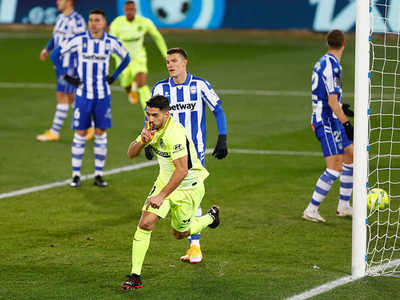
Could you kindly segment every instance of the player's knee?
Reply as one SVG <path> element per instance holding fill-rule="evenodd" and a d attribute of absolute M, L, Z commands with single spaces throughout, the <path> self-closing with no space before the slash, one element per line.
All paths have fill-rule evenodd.
<path fill-rule="evenodd" d="M 185 238 L 189 235 L 189 231 L 185 232 L 180 232 L 176 231 L 173 227 L 172 229 L 172 233 L 176 239 L 181 239 Z"/>

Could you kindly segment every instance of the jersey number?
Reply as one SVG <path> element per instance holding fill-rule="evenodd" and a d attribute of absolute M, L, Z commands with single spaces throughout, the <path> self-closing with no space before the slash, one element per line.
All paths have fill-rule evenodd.
<path fill-rule="evenodd" d="M 319 79 L 318 74 L 315 72 L 313 72 L 312 79 L 312 91 L 313 91 L 318 87 Z"/>
<path fill-rule="evenodd" d="M 79 108 L 76 108 L 74 112 L 74 119 L 79 119 L 80 117 L 80 113 Z"/>

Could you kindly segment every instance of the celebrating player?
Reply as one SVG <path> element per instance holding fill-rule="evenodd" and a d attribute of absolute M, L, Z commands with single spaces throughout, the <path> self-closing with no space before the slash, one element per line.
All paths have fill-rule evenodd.
<path fill-rule="evenodd" d="M 167 48 L 165 41 L 161 34 L 150 19 L 140 16 L 136 16 L 136 7 L 134 1 L 126 1 L 124 5 L 123 11 L 125 15 L 117 17 L 110 25 L 110 34 L 121 40 L 123 45 L 130 53 L 131 61 L 127 68 L 122 72 L 119 78 L 121 86 L 123 87 L 128 95 L 129 100 L 133 105 L 139 100 L 144 111 L 145 103 L 150 97 L 150 90 L 146 82 L 147 75 L 148 71 L 147 66 L 147 55 L 144 45 L 144 38 L 147 32 L 152 37 L 165 59 Z M 117 66 L 122 61 L 116 57 Z"/>
<path fill-rule="evenodd" d="M 219 134 L 218 141 L 213 154 L 216 158 L 221 159 L 225 158 L 227 154 L 227 146 L 226 141 L 227 127 L 225 113 L 221 106 L 222 102 L 207 81 L 198 77 L 193 76 L 186 71 L 187 61 L 187 52 L 181 48 L 170 48 L 167 53 L 166 63 L 171 77 L 157 83 L 153 88 L 152 95 L 164 95 L 170 100 L 170 114 L 184 126 L 188 131 L 194 143 L 198 157 L 204 167 L 205 156 L 206 134 L 206 106 L 212 111 L 215 117 Z M 190 248 L 181 259 L 193 263 L 199 263 L 202 259 L 202 254 L 200 246 L 200 234 L 188 236 L 190 243 Z M 153 155 L 150 146 L 146 148 L 146 157 L 151 160 Z M 202 216 L 202 210 L 199 205 L 197 216 Z"/>
<path fill-rule="evenodd" d="M 77 71 L 79 77 L 72 77 L 68 74 L 64 74 L 64 80 L 77 87 L 75 98 L 75 105 L 71 128 L 76 130 L 74 137 L 72 147 L 72 165 L 73 169 L 71 186 L 76 187 L 80 186 L 80 182 L 82 159 L 85 149 L 85 145 L 87 130 L 91 125 L 91 120 L 92 114 L 95 125 L 95 141 L 94 145 L 95 163 L 95 175 L 94 184 L 103 188 L 108 185 L 102 178 L 107 151 L 107 136 L 106 129 L 112 127 L 111 112 L 111 93 L 110 86 L 129 63 L 130 59 L 127 51 L 116 38 L 111 36 L 104 31 L 106 24 L 105 12 L 100 9 L 95 9 L 90 12 L 89 17 L 89 30 L 75 36 L 63 47 L 58 47 L 49 55 L 60 72 L 63 65 L 59 59 L 61 55 L 76 53 L 78 66 Z M 108 76 L 111 53 L 115 53 L 121 58 L 122 62 L 114 72 L 112 76 Z"/>
<path fill-rule="evenodd" d="M 58 10 L 63 12 L 57 16 L 52 37 L 44 49 L 40 52 L 40 60 L 45 61 L 50 51 L 60 45 L 73 36 L 78 33 L 85 31 L 86 25 L 84 18 L 74 10 L 74 6 L 77 0 L 57 0 L 56 2 Z M 59 132 L 68 113 L 69 105 L 73 103 L 75 87 L 64 80 L 62 76 L 68 72 L 73 76 L 74 69 L 68 67 L 73 65 L 73 57 L 67 53 L 63 58 L 62 64 L 62 68 L 58 73 L 56 70 L 57 82 L 56 95 L 57 105 L 52 127 L 43 134 L 37 136 L 36 139 L 40 141 L 58 141 L 60 137 Z M 91 131 L 90 139 L 93 137 L 93 131 Z"/>
<path fill-rule="evenodd" d="M 303 218 L 307 220 L 325 222 L 324 218 L 319 215 L 318 208 L 330 189 L 335 180 L 340 176 L 340 198 L 336 213 L 340 217 L 352 216 L 352 212 L 353 208 L 349 204 L 353 186 L 353 127 L 344 113 L 352 114 L 347 105 L 345 112 L 342 108 L 342 68 L 339 64 L 346 44 L 343 31 L 337 30 L 332 30 L 327 34 L 326 38 L 329 51 L 315 64 L 312 77 L 312 101 L 313 105 L 312 126 L 317 138 L 320 141 L 327 168 L 318 181 L 310 203 L 303 213 Z"/>
<path fill-rule="evenodd" d="M 203 181 L 208 177 L 209 173 L 202 165 L 196 155 L 196 150 L 187 130 L 171 116 L 170 111 L 169 100 L 160 94 L 151 98 L 147 103 L 146 115 L 147 120 L 141 134 L 130 144 L 127 155 L 131 158 L 139 156 L 147 144 L 151 145 L 157 155 L 160 168 L 160 172 L 148 197 L 144 204 L 140 221 L 133 240 L 132 261 L 132 274 L 125 276 L 129 279 L 120 287 L 124 290 L 141 288 L 142 284 L 140 276 L 143 262 L 150 243 L 151 232 L 160 218 L 164 218 L 170 209 L 172 218 L 171 225 L 172 233 L 176 239 L 181 239 L 199 232 L 207 227 L 216 228 L 219 224 L 219 210 L 218 206 L 212 206 L 206 215 L 199 217 L 195 217 L 197 208 L 200 204 L 205 193 Z"/>

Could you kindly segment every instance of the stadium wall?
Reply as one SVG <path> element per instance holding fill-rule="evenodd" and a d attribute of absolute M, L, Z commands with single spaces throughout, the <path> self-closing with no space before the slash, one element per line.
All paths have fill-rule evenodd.
<path fill-rule="evenodd" d="M 211 29 L 227 28 L 238 29 L 272 29 L 276 30 L 303 29 L 317 31 L 328 31 L 333 28 L 339 28 L 346 32 L 354 30 L 356 15 L 356 1 L 342 0 L 216 0 L 176 0 L 172 1 L 158 0 L 135 0 L 139 13 L 152 19 L 158 28 L 178 28 Z M 7 24 L 15 23 L 32 24 L 53 24 L 57 13 L 55 0 L 0 0 L 0 23 Z M 117 16 L 122 14 L 122 8 L 125 0 L 97 0 L 93 6 L 93 2 L 78 0 L 75 8 L 87 19 L 90 9 L 101 8 L 107 12 L 107 19 L 109 23 Z"/>

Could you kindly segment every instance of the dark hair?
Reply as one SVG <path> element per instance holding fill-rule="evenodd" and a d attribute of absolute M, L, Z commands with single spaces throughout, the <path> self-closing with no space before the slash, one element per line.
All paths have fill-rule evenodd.
<path fill-rule="evenodd" d="M 326 40 L 327 42 L 329 47 L 333 49 L 339 49 L 343 46 L 344 38 L 344 34 L 341 30 L 335 29 L 330 31 L 329 31 L 327 35 L 326 36 Z"/>
<path fill-rule="evenodd" d="M 146 103 L 148 107 L 154 108 L 158 108 L 162 111 L 169 111 L 170 107 L 168 98 L 162 95 L 156 95 L 149 99 Z"/>
<path fill-rule="evenodd" d="M 187 54 L 185 50 L 179 47 L 174 47 L 176 48 L 170 48 L 167 52 L 168 55 L 177 53 L 181 55 L 184 59 L 187 59 Z"/>
<path fill-rule="evenodd" d="M 126 0 L 128 1 L 125 1 L 124 5 L 130 4 L 134 4 L 135 6 L 135 2 L 131 0 Z"/>
<path fill-rule="evenodd" d="M 95 14 L 99 14 L 103 16 L 105 18 L 106 18 L 106 14 L 104 10 L 100 9 L 94 9 L 90 11 L 89 15 Z"/>
<path fill-rule="evenodd" d="M 75 6 L 75 5 L 77 1 L 78 0 L 69 0 L 71 1 L 73 6 Z"/>

